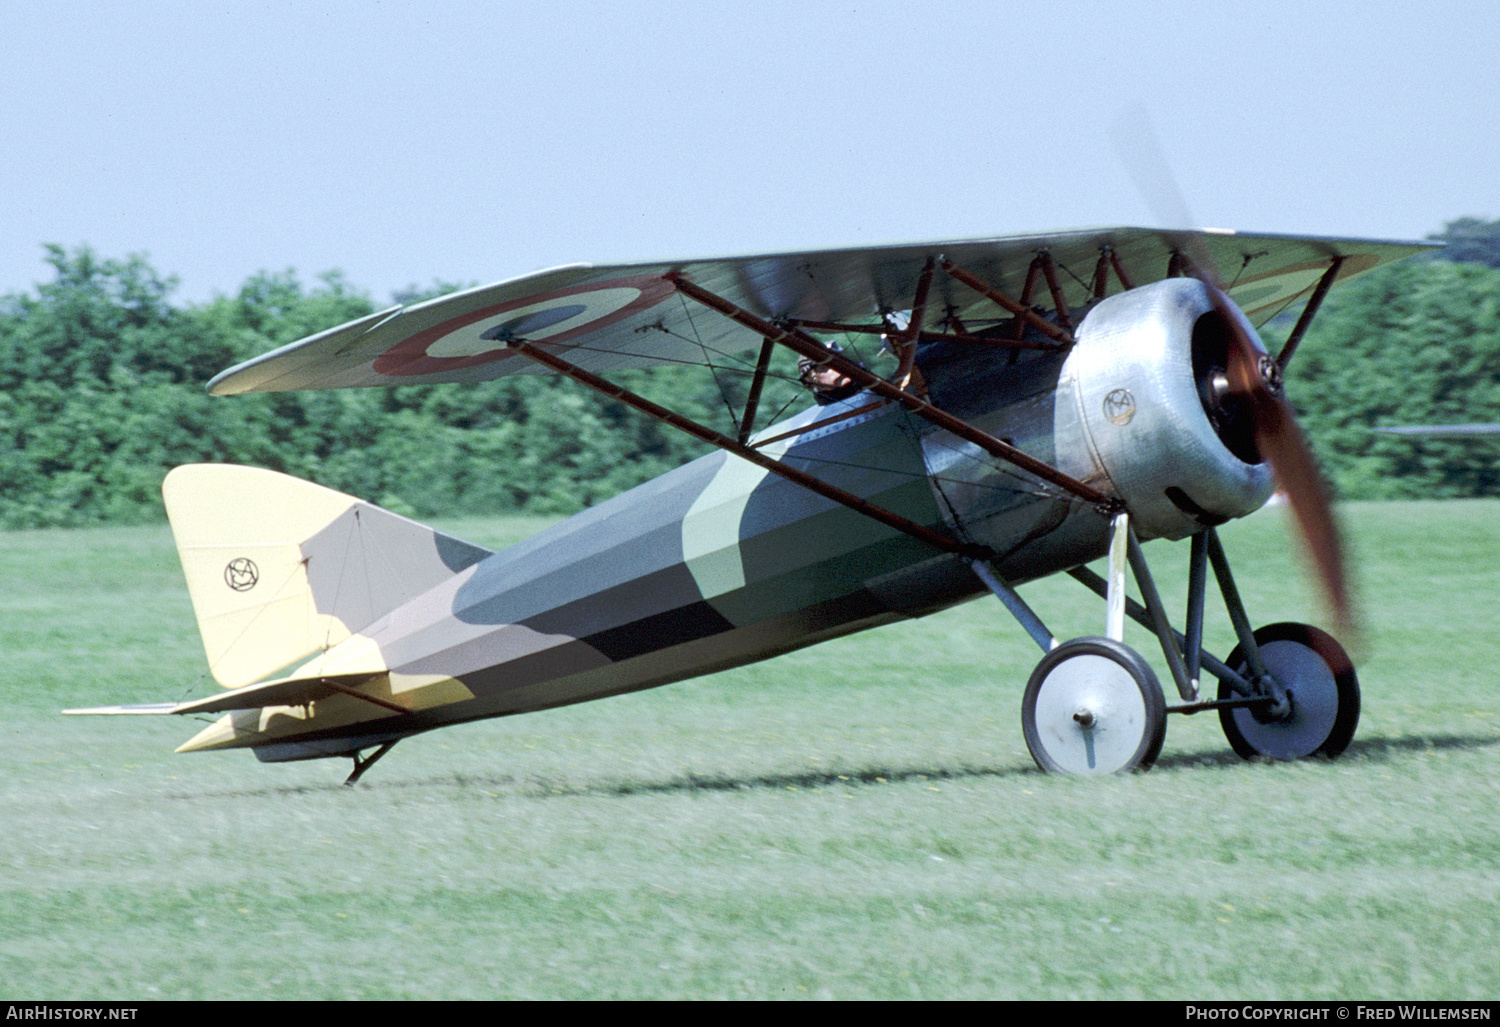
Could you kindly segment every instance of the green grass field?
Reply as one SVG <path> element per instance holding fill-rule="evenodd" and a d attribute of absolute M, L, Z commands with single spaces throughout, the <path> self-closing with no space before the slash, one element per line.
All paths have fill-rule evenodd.
<path fill-rule="evenodd" d="M 0 997 L 9 999 L 296 998 L 1500 998 L 1500 502 L 1349 505 L 1366 628 L 1360 673 L 1365 713 L 1351 750 L 1338 762 L 1244 763 L 1230 753 L 1213 715 L 1170 718 L 1164 754 L 1151 773 L 1096 780 L 1042 776 L 1026 752 L 1018 719 L 1022 688 L 1039 654 L 993 600 L 828 644 L 754 667 L 599 703 L 439 731 L 403 742 L 354 789 L 342 787 L 347 760 L 262 766 L 247 752 L 172 755 L 198 725 L 173 718 L 62 718 L 62 707 L 181 698 L 212 690 L 166 528 L 0 533 Z M 1223 530 L 1254 621 L 1319 618 L 1279 510 Z M 1103 605 L 1067 579 L 1022 589 L 1060 636 L 1101 633 Z M 1172 609 L 1179 610 L 1186 546 L 1157 543 L 1146 548 Z M 537 523 L 490 521 L 444 525 L 490 546 L 528 533 Z M 1224 653 L 1232 641 L 1222 616 L 1211 626 L 1210 647 Z M 1126 640 L 1161 662 L 1153 642 L 1137 629 Z"/>

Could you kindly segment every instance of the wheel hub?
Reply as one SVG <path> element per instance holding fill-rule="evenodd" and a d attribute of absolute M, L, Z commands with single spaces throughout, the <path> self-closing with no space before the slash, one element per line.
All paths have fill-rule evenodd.
<path fill-rule="evenodd" d="M 1074 774 L 1105 774 L 1149 767 L 1160 750 L 1165 730 L 1165 707 L 1158 682 L 1148 664 L 1135 651 L 1112 639 L 1091 637 L 1071 640 L 1047 653 L 1034 671 L 1022 703 L 1022 721 L 1028 747 L 1042 770 Z"/>
<path fill-rule="evenodd" d="M 1265 724 L 1271 724 L 1290 720 L 1294 712 L 1292 692 L 1283 687 L 1272 675 L 1266 675 L 1257 682 L 1259 690 L 1270 701 L 1249 708 L 1256 721 Z"/>

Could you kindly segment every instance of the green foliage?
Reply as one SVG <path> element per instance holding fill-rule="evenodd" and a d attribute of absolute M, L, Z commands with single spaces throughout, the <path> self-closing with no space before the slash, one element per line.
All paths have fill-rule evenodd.
<path fill-rule="evenodd" d="M 1468 262 L 1481 263 L 1493 268 L 1500 268 L 1500 220 L 1486 222 L 1470 216 L 1446 223 L 1442 232 L 1432 234 L 1428 238 L 1445 243 L 1445 248 L 1436 255 L 1441 259 L 1457 262 Z"/>
<path fill-rule="evenodd" d="M 262 399 L 234 405 L 211 401 L 202 389 L 211 376 L 230 364 L 371 310 L 371 303 L 336 276 L 325 276 L 318 289 L 307 293 L 290 273 L 253 277 L 236 296 L 182 309 L 167 302 L 175 281 L 159 277 L 140 256 L 102 261 L 86 248 L 70 254 L 52 245 L 47 252 L 56 277 L 33 296 L 9 296 L 0 301 L 0 526 L 11 528 L 160 519 L 159 481 L 173 465 L 195 461 L 228 461 L 277 466 L 284 456 L 278 448 L 281 417 L 301 404 Z"/>
<path fill-rule="evenodd" d="M 171 466 L 198 461 L 248 463 L 308 478 L 414 516 L 495 512 L 571 513 L 661 473 L 702 452 L 703 445 L 563 380 L 531 376 L 470 386 L 420 387 L 262 395 L 215 401 L 203 389 L 225 367 L 375 310 L 373 302 L 334 272 L 307 288 L 292 272 L 256 274 L 233 296 L 178 308 L 167 301 L 176 282 L 158 275 L 141 256 L 102 261 L 86 248 L 73 253 L 47 247 L 56 278 L 33 295 L 0 297 L 0 529 L 160 520 L 159 484 Z M 733 431 L 712 378 L 694 367 L 620 375 L 621 383 L 724 430 Z M 438 283 L 428 290 L 408 289 L 398 299 L 412 303 L 457 288 Z M 789 386 L 780 382 L 768 390 L 767 408 L 785 401 Z"/>
<path fill-rule="evenodd" d="M 1374 432 L 1376 426 L 1467 423 L 1500 420 L 1500 271 L 1475 264 L 1444 261 L 1410 261 L 1372 272 L 1332 295 L 1290 366 L 1288 389 L 1315 449 L 1340 494 L 1347 498 L 1500 496 L 1500 454 L 1493 438 L 1447 439 L 1397 437 Z"/>

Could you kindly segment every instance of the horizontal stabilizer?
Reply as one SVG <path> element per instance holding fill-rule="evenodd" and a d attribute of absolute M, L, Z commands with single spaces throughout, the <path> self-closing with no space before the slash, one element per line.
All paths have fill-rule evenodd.
<path fill-rule="evenodd" d="M 174 712 L 184 714 L 229 712 L 234 710 L 257 709 L 269 706 L 295 706 L 317 701 L 340 692 L 348 693 L 354 691 L 355 685 L 370 678 L 366 675 L 350 675 L 339 677 L 298 678 L 277 680 L 248 686 L 180 705 Z M 377 698 L 370 701 L 389 708 L 391 704 Z"/>
<path fill-rule="evenodd" d="M 182 704 L 171 702 L 135 704 L 84 708 L 65 709 L 61 712 L 66 715 L 161 715 L 178 713 Z"/>
<path fill-rule="evenodd" d="M 246 686 L 201 699 L 177 703 L 169 702 L 69 709 L 62 712 L 69 715 L 145 715 L 221 713 L 274 706 L 296 706 L 318 701 L 339 693 L 358 694 L 357 684 L 370 680 L 370 675 L 345 675 L 310 678 L 288 678 Z M 379 697 L 362 696 L 371 702 L 401 712 L 407 712 L 404 708 Z"/>

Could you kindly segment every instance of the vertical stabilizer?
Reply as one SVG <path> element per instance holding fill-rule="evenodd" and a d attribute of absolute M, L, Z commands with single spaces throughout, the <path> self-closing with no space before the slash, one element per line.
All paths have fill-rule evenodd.
<path fill-rule="evenodd" d="M 276 472 L 233 465 L 189 465 L 174 469 L 163 483 L 163 494 L 212 675 L 221 685 L 232 688 L 250 684 L 344 641 L 387 613 L 489 555 L 488 550 L 461 541 L 353 497 Z"/>

